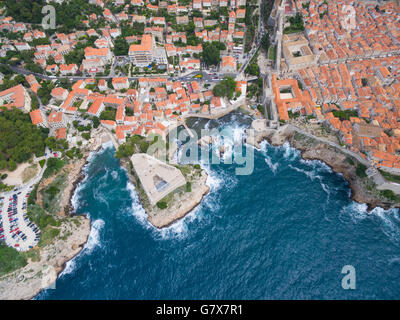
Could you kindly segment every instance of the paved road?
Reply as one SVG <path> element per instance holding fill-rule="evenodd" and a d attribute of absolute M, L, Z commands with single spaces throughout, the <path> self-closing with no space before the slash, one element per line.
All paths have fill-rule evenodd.
<path fill-rule="evenodd" d="M 159 77 L 167 78 L 167 80 L 174 81 L 194 81 L 192 80 L 211 82 L 219 82 L 221 74 L 217 72 L 218 79 L 213 79 L 213 77 L 210 73 L 202 71 L 193 71 L 193 72 L 177 77 L 173 77 L 162 75 L 163 74 L 157 75 L 140 75 L 133 77 L 128 77 L 129 81 L 137 80 L 144 77 L 150 78 Z M 94 76 L 50 76 L 37 73 L 21 68 L 13 66 L 9 66 L 11 70 L 15 72 L 23 75 L 27 75 L 31 74 L 41 79 L 46 80 L 54 80 L 69 79 L 70 81 L 74 81 L 90 79 L 96 78 L 103 79 L 107 80 L 116 77 L 111 75 L 98 77 Z M 194 77 L 199 74 L 203 76 L 200 78 L 196 78 Z"/>

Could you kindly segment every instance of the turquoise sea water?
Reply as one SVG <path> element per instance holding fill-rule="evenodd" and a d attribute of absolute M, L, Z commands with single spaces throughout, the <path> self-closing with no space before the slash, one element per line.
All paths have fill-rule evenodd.
<path fill-rule="evenodd" d="M 133 186 L 129 183 L 125 172 L 114 157 L 114 149 L 110 146 L 92 156 L 86 169 L 87 177 L 76 192 L 75 200 L 78 214 L 88 213 L 92 221 L 92 230 L 86 248 L 69 263 L 57 281 L 55 290 L 45 290 L 36 299 L 396 299 L 400 298 L 400 217 L 398 211 L 377 209 L 368 214 L 365 206 L 350 201 L 350 190 L 346 181 L 321 162 L 302 160 L 298 151 L 287 146 L 273 147 L 263 142 L 261 150 L 255 150 L 255 170 L 250 176 L 235 176 L 235 165 L 220 164 L 208 167 L 211 190 L 200 205 L 185 218 L 166 229 L 158 231 L 148 223 Z M 341 285 L 342 277 L 341 270 L 344 265 L 353 265 L 356 271 L 356 290 L 344 290 Z M 230 128 L 243 126 L 229 116 L 222 120 L 211 122 L 204 125 Z"/>

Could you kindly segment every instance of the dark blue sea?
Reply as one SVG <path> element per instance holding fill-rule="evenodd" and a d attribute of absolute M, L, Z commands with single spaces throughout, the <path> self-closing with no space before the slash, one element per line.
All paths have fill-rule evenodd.
<path fill-rule="evenodd" d="M 86 169 L 87 176 L 78 189 L 74 198 L 77 214 L 88 214 L 92 222 L 92 228 L 88 243 L 81 253 L 69 262 L 57 281 L 55 290 L 45 290 L 36 299 L 400 299 L 400 218 L 398 210 L 375 209 L 368 214 L 366 205 L 358 204 L 350 200 L 350 190 L 346 181 L 322 162 L 302 160 L 298 151 L 288 146 L 273 147 L 264 142 L 260 150 L 254 150 L 254 173 L 238 177 L 235 173 L 236 164 L 203 165 L 209 174 L 210 192 L 199 206 L 187 216 L 166 229 L 157 230 L 148 223 L 133 186 L 128 180 L 126 173 L 114 157 L 115 150 L 106 144 L 100 152 L 92 155 Z M 241 130 L 248 124 L 236 120 L 236 116 L 206 123 L 195 122 L 195 126 L 210 126 Z M 342 288 L 342 267 L 352 265 L 356 272 L 356 289 L 347 291 Z"/>

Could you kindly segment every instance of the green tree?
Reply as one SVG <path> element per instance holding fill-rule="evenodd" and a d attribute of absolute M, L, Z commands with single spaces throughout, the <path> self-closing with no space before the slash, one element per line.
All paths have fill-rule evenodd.
<path fill-rule="evenodd" d="M 117 57 L 118 56 L 128 55 L 129 49 L 129 45 L 124 37 L 121 35 L 122 36 L 118 36 L 115 40 L 114 47 L 114 53 Z"/>
<path fill-rule="evenodd" d="M 225 77 L 224 79 L 213 88 L 213 93 L 215 96 L 222 97 L 227 97 L 231 100 L 233 98 L 236 87 L 236 82 L 233 77 Z"/>
<path fill-rule="evenodd" d="M 203 46 L 203 50 L 202 57 L 204 62 L 209 66 L 214 65 L 218 65 L 220 61 L 220 52 L 219 45 L 215 44 L 214 42 L 210 43 L 204 43 Z"/>

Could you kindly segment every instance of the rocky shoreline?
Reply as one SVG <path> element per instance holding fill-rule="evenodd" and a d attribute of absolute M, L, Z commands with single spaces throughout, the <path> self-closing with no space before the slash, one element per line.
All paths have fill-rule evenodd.
<path fill-rule="evenodd" d="M 77 216 L 67 222 L 63 222 L 60 234 L 55 242 L 40 250 L 40 261 L 29 261 L 27 265 L 22 268 L 4 276 L 0 280 L 0 300 L 25 300 L 32 299 L 44 289 L 51 287 L 52 285 L 56 285 L 56 281 L 60 273 L 65 269 L 66 263 L 80 253 L 84 247 L 89 237 L 90 229 L 90 220 L 84 216 Z"/>
<path fill-rule="evenodd" d="M 67 217 L 67 221 L 62 221 L 61 231 L 55 242 L 39 249 L 40 261 L 35 262 L 30 260 L 26 266 L 7 275 L 3 276 L 0 280 L 0 299 L 15 300 L 25 300 L 32 299 L 43 290 L 55 283 L 60 273 L 64 270 L 67 263 L 81 252 L 88 240 L 91 228 L 90 219 L 83 215 L 78 216 L 74 216 L 74 210 L 72 204 L 72 198 L 76 189 L 80 182 L 84 179 L 85 175 L 82 169 L 87 163 L 86 158 L 73 165 L 68 172 L 68 180 L 67 185 L 63 192 L 61 202 L 65 202 L 69 203 L 64 207 L 64 212 L 59 212 Z"/>
<path fill-rule="evenodd" d="M 68 203 L 64 206 L 63 205 L 64 210 L 64 214 L 69 215 L 73 215 L 75 214 L 75 210 L 73 206 L 72 200 L 76 190 L 80 184 L 86 177 L 86 175 L 83 169 L 89 164 L 88 158 L 90 154 L 90 153 L 85 156 L 85 157 L 82 165 L 82 161 L 78 166 L 78 170 L 75 171 L 77 172 L 74 176 L 72 184 L 69 185 L 71 186 L 68 190 L 64 190 L 70 195 L 65 199 L 69 199 Z M 102 149 L 101 145 L 96 148 L 93 152 L 97 153 L 98 152 Z"/>
<path fill-rule="evenodd" d="M 148 213 L 148 221 L 154 226 L 159 229 L 168 227 L 179 220 L 185 217 L 189 213 L 197 206 L 200 204 L 204 196 L 208 193 L 210 189 L 206 183 L 208 175 L 203 170 L 201 177 L 192 184 L 192 191 L 188 194 L 183 194 L 182 196 L 178 196 L 174 201 L 174 205 L 163 210 L 156 208 L 150 213 Z"/>
<path fill-rule="evenodd" d="M 357 170 L 356 165 L 358 160 L 342 152 L 329 144 L 307 137 L 296 132 L 288 126 L 284 126 L 277 129 L 273 129 L 262 127 L 253 126 L 253 131 L 249 131 L 245 142 L 259 149 L 261 141 L 265 140 L 273 146 L 280 146 L 287 142 L 294 148 L 300 151 L 301 157 L 305 160 L 318 160 L 323 162 L 331 168 L 334 172 L 342 175 L 348 183 L 351 190 L 351 199 L 356 202 L 368 205 L 368 212 L 378 207 L 387 210 L 391 208 L 400 208 L 400 204 L 388 199 L 383 198 L 371 179 L 357 175 Z"/>
<path fill-rule="evenodd" d="M 0 278 L 0 300 L 25 300 L 32 299 L 44 289 L 51 287 L 56 284 L 56 281 L 60 273 L 65 269 L 67 262 L 71 260 L 79 254 L 83 249 L 88 241 L 91 229 L 91 223 L 89 218 L 84 215 L 75 216 L 72 200 L 75 192 L 80 183 L 84 180 L 86 176 L 83 170 L 88 163 L 88 157 L 93 152 L 98 152 L 102 147 L 102 143 L 106 142 L 105 136 L 99 134 L 99 138 L 93 140 L 84 154 L 84 158 L 74 162 L 70 167 L 66 168 L 68 175 L 67 184 L 62 193 L 60 207 L 64 210 L 58 214 L 64 219 L 60 228 L 60 233 L 54 242 L 42 248 L 33 248 L 39 251 L 40 258 L 38 261 L 28 260 L 28 264 L 24 267 L 8 274 Z"/>

